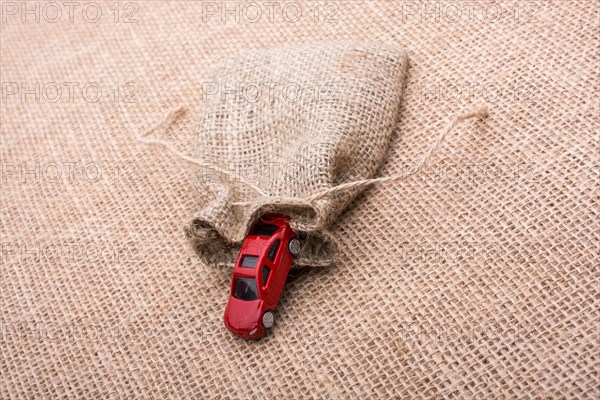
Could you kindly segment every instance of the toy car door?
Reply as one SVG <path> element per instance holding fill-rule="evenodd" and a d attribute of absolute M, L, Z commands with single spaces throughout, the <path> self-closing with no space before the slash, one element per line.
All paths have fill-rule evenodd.
<path fill-rule="evenodd" d="M 278 237 L 273 242 L 267 252 L 264 261 L 261 272 L 261 279 L 263 287 L 266 287 L 267 295 L 269 298 L 269 303 L 273 308 L 276 304 L 282 291 L 285 280 L 282 281 L 281 276 L 283 266 L 281 262 L 281 256 L 282 240 Z"/>

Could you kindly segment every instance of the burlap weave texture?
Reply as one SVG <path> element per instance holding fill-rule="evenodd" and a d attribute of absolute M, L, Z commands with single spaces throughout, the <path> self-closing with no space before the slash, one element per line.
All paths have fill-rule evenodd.
<path fill-rule="evenodd" d="M 176 398 L 555 399 L 598 399 L 598 215 L 599 9 L 596 1 L 431 1 L 425 13 L 416 1 L 321 2 L 317 20 L 312 2 L 295 2 L 304 12 L 296 23 L 282 18 L 281 7 L 270 21 L 266 8 L 257 22 L 205 14 L 199 1 L 139 1 L 136 22 L 124 22 L 133 11 L 120 1 L 117 23 L 112 2 L 102 3 L 102 19 L 91 23 L 93 7 L 84 20 L 80 7 L 70 22 L 65 5 L 59 22 L 22 20 L 21 9 L 0 21 L 0 81 L 18 86 L 3 86 L 0 114 L 2 178 L 0 196 L 1 272 L 0 398 Z M 202 89 L 213 83 L 216 67 L 240 54 L 301 47 L 318 41 L 370 43 L 407 49 L 409 65 L 387 152 L 374 176 L 393 175 L 414 167 L 450 115 L 474 102 L 487 102 L 491 114 L 486 120 L 459 124 L 421 173 L 392 184 L 375 186 L 360 194 L 329 224 L 328 233 L 337 243 L 337 261 L 327 267 L 292 269 L 278 310 L 272 335 L 252 345 L 232 337 L 222 324 L 232 270 L 203 262 L 189 247 L 181 229 L 207 204 L 198 189 L 199 171 L 156 147 L 140 144 L 135 139 L 183 104 L 189 111 L 158 135 L 189 155 L 200 134 L 201 117 L 211 106 Z M 54 93 L 22 96 L 21 83 L 34 92 L 37 81 L 41 88 L 53 82 L 64 89 L 61 98 L 53 103 Z M 93 82 L 105 89 L 99 101 L 94 101 Z M 71 102 L 65 83 L 78 82 Z"/>

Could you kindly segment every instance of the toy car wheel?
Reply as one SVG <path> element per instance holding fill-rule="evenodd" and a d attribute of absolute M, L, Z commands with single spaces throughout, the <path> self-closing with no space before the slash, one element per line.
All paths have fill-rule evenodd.
<path fill-rule="evenodd" d="M 289 241 L 288 245 L 288 249 L 290 253 L 294 256 L 299 254 L 301 250 L 301 244 L 298 238 L 293 238 Z"/>
<path fill-rule="evenodd" d="M 262 319 L 262 323 L 265 328 L 269 328 L 273 326 L 274 322 L 274 315 L 272 311 L 266 311 L 263 315 Z"/>

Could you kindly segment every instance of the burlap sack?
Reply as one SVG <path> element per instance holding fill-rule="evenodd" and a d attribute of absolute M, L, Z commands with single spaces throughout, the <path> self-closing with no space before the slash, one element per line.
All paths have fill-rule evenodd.
<path fill-rule="evenodd" d="M 202 116 L 197 127 L 197 157 L 208 165 L 217 168 L 203 169 L 199 175 L 199 203 L 201 208 L 186 229 L 194 249 L 206 263 L 234 265 L 239 245 L 255 221 L 263 214 L 272 212 L 290 215 L 290 225 L 298 232 L 304 245 L 301 253 L 294 261 L 294 265 L 317 266 L 330 265 L 335 255 L 336 247 L 325 227 L 342 212 L 360 189 L 344 190 L 320 199 L 311 200 L 310 196 L 344 183 L 370 178 L 383 160 L 398 113 L 407 61 L 405 50 L 392 46 L 372 45 L 353 42 L 316 42 L 264 51 L 249 52 L 230 58 L 218 66 L 211 80 L 203 84 L 204 91 Z"/>

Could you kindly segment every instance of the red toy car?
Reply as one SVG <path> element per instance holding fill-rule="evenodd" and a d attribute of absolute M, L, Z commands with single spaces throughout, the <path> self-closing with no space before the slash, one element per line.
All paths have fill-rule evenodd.
<path fill-rule="evenodd" d="M 271 214 L 262 217 L 260 221 L 253 227 L 243 243 L 234 269 L 229 300 L 225 310 L 224 321 L 227 328 L 236 335 L 248 340 L 258 340 L 266 334 L 265 329 L 271 327 L 274 322 L 274 312 L 283 289 L 292 261 L 292 256 L 300 252 L 301 246 L 296 234 L 288 224 L 289 216 L 277 214 Z"/>

